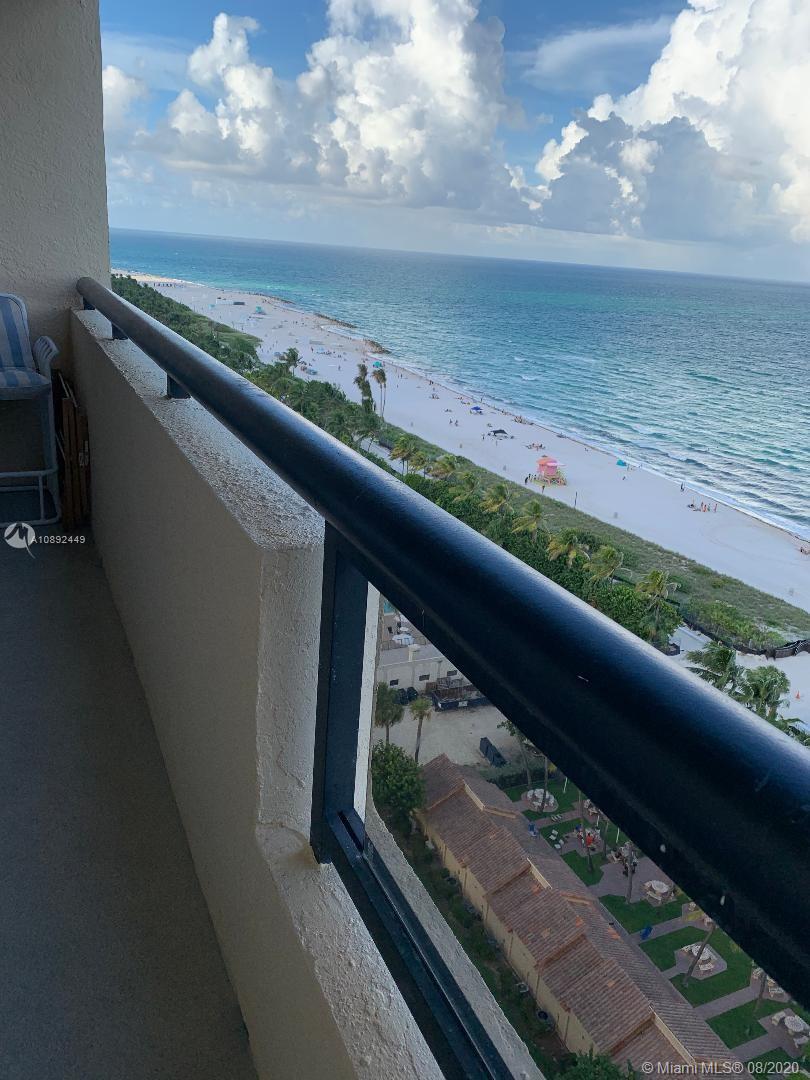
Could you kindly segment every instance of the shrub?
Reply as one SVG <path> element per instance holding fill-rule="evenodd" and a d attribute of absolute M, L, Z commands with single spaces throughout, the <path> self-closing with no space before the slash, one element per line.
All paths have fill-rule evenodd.
<path fill-rule="evenodd" d="M 380 809 L 391 814 L 401 827 L 406 828 L 411 812 L 421 806 L 424 800 L 424 785 L 418 765 L 399 746 L 379 743 L 372 750 L 371 767 L 372 789 L 375 802 Z"/>
<path fill-rule="evenodd" d="M 477 922 L 472 927 L 470 931 L 470 947 L 478 958 L 485 961 L 494 959 L 498 952 L 487 939 L 486 932 L 481 922 Z"/>
<path fill-rule="evenodd" d="M 466 929 L 469 929 L 475 924 L 475 915 L 467 910 L 460 896 L 454 895 L 449 904 L 449 909 L 451 914 L 458 923 Z"/>
<path fill-rule="evenodd" d="M 764 629 L 745 616 L 730 604 L 716 600 L 690 603 L 683 608 L 683 613 L 686 618 L 712 637 L 730 646 L 761 650 L 783 644 L 781 637 L 772 631 Z"/>

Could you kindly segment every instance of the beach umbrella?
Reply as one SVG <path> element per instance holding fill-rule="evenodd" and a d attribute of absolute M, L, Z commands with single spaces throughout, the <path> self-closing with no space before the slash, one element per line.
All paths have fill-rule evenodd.
<path fill-rule="evenodd" d="M 477 405 L 472 407 L 470 411 L 473 413 L 482 413 L 482 409 L 478 406 Z"/>
<path fill-rule="evenodd" d="M 616 463 L 617 467 L 628 468 L 628 463 L 622 459 L 617 459 Z"/>

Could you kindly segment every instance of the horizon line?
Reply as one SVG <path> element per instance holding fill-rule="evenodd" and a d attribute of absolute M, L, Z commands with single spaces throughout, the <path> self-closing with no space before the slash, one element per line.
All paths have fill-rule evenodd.
<path fill-rule="evenodd" d="M 487 261 L 513 262 L 554 266 L 569 266 L 581 268 L 656 274 L 662 274 L 743 282 L 755 284 L 784 285 L 810 288 L 810 279 L 801 280 L 775 277 L 758 277 L 692 270 L 682 270 L 621 265 L 606 263 L 592 263 L 561 259 L 544 259 L 521 256 L 470 254 L 454 252 L 334 243 L 326 243 L 216 234 L 179 232 L 171 230 L 136 228 L 125 226 L 116 226 L 109 223 L 110 232 L 124 232 L 153 235 L 259 244 L 273 244 L 354 251 L 367 251 L 394 254 Z"/>

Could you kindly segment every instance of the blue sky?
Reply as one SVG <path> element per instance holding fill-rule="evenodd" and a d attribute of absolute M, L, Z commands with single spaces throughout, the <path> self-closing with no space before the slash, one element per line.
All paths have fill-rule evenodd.
<path fill-rule="evenodd" d="M 648 0 L 644 3 L 570 0 L 300 0 L 291 18 L 289 3 L 248 0 L 232 8 L 197 0 L 101 0 L 110 211 L 113 226 L 310 241 L 807 278 L 810 234 L 810 139 L 800 117 L 810 80 L 800 43 L 809 39 L 810 17 L 798 11 L 786 21 L 780 0 Z"/>

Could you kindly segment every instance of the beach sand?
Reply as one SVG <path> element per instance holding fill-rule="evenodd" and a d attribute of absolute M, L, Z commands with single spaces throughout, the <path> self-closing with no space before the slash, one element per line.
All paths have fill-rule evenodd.
<path fill-rule="evenodd" d="M 262 339 L 257 351 L 262 360 L 272 364 L 276 353 L 294 345 L 314 372 L 298 376 L 338 383 L 351 399 L 359 401 L 359 392 L 353 383 L 359 361 L 384 363 L 387 379 L 385 418 L 400 427 L 517 483 L 536 470 L 537 457 L 543 453 L 558 459 L 568 481 L 566 487 L 545 486 L 544 494 L 581 509 L 594 516 L 810 611 L 810 556 L 800 553 L 810 542 L 690 487 L 682 491 L 679 483 L 643 467 L 619 468 L 616 456 L 526 418 L 521 423 L 508 408 L 491 404 L 407 368 L 390 355 L 380 353 L 337 320 L 305 312 L 284 301 L 262 295 L 204 285 L 138 272 L 131 275 L 207 316 Z M 810 730 L 810 653 L 776 662 L 791 680 L 791 702 L 785 714 L 797 718 Z M 688 665 L 685 650 L 700 648 L 708 640 L 681 627 L 675 635 L 684 650 L 676 662 Z M 766 662 L 763 657 L 738 655 L 738 661 L 749 668 Z M 486 432 L 502 427 L 511 438 L 497 440 Z M 688 503 L 711 505 L 709 512 L 689 510 Z M 481 415 L 470 413 L 475 403 L 483 409 Z M 542 451 L 528 448 L 533 443 L 542 444 Z M 379 406 L 379 388 L 371 384 Z M 537 485 L 527 485 L 527 490 L 540 491 Z"/>
<path fill-rule="evenodd" d="M 810 611 L 810 555 L 801 554 L 800 547 L 810 548 L 809 542 L 705 493 L 686 487 L 642 466 L 618 467 L 617 456 L 527 419 L 520 423 L 513 413 L 405 368 L 390 355 L 382 355 L 337 322 L 300 310 L 287 303 L 264 296 L 137 273 L 133 275 L 201 313 L 261 338 L 260 358 L 272 363 L 275 353 L 294 345 L 317 373 L 309 376 L 339 384 L 351 399 L 360 400 L 353 382 L 360 359 L 371 365 L 379 358 L 387 373 L 385 419 L 519 484 L 536 469 L 537 458 L 544 453 L 558 460 L 567 479 L 567 486 L 546 485 L 543 493 L 739 580 Z M 710 505 L 708 513 L 689 509 L 689 503 Z M 496 429 L 506 430 L 507 438 L 496 438 L 486 433 Z M 483 412 L 473 415 L 470 407 L 479 404 Z M 527 490 L 539 491 L 539 486 L 529 484 Z M 371 384 L 378 401 L 378 388 Z"/>

